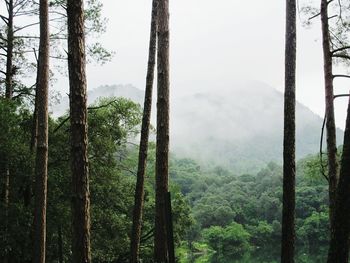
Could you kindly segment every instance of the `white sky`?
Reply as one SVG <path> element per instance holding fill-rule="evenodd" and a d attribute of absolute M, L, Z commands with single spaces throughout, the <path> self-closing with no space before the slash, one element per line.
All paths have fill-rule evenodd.
<path fill-rule="evenodd" d="M 244 78 L 262 81 L 283 92 L 284 68 L 284 55 L 285 1 L 279 0 L 253 0 L 247 1 L 239 0 L 170 0 L 171 38 L 171 96 L 175 97 L 215 88 L 216 85 L 229 87 L 234 85 L 235 79 Z M 88 65 L 88 83 L 90 89 L 107 84 L 125 84 L 130 83 L 144 90 L 148 47 L 151 6 L 151 0 L 104 0 L 104 16 L 108 18 L 107 33 L 100 38 L 101 42 L 109 49 L 114 50 L 116 54 L 112 62 L 102 66 Z M 322 58 L 319 23 L 316 21 L 311 29 L 306 29 L 299 26 L 298 33 L 297 99 L 318 114 L 323 116 L 324 112 Z M 344 127 L 345 121 L 347 99 L 341 98 L 336 101 L 337 108 L 336 113 L 338 127 Z M 337 87 L 335 92 L 348 93 L 350 81 L 341 83 L 342 88 Z"/>

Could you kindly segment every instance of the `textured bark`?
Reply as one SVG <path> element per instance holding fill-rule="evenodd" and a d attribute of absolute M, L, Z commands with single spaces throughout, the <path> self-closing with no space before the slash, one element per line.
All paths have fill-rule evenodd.
<path fill-rule="evenodd" d="M 13 66 L 13 54 L 14 30 L 13 26 L 14 10 L 13 0 L 9 0 L 7 5 L 8 9 L 7 35 L 6 56 L 6 61 L 5 84 L 5 98 L 12 99 L 13 93 L 13 83 L 12 78 L 13 74 L 12 70 Z M 9 161 L 6 157 L 4 161 L 5 165 L 4 178 L 5 186 L 4 184 L 5 192 L 4 200 L 5 218 L 5 233 L 8 238 L 8 230 L 9 218 L 8 220 L 9 215 L 10 199 L 9 200 L 10 190 L 10 172 Z M 5 263 L 8 263 L 9 257 L 6 253 L 4 260 Z"/>
<path fill-rule="evenodd" d="M 149 49 L 148 66 L 147 71 L 145 96 L 143 114 L 141 132 L 140 144 L 138 162 L 137 181 L 136 183 L 134 208 L 133 213 L 133 221 L 131 238 L 130 259 L 130 263 L 135 263 L 139 262 L 139 253 L 143 211 L 144 197 L 144 183 L 148 149 L 149 132 L 152 102 L 152 94 L 154 78 L 155 59 L 156 49 L 157 23 L 156 19 L 157 13 L 157 4 L 158 0 L 153 0 L 152 9 Z"/>
<path fill-rule="evenodd" d="M 48 158 L 48 96 L 49 74 L 49 40 L 48 7 L 48 0 L 40 0 L 40 36 L 39 53 L 37 85 L 37 93 L 36 95 L 38 104 L 37 105 L 38 129 L 35 174 L 35 200 L 34 223 L 34 240 L 33 261 L 37 263 L 45 263 L 46 239 L 46 215 L 47 193 L 47 180 Z"/>
<path fill-rule="evenodd" d="M 346 125 L 345 129 L 343 151 L 341 162 L 340 175 L 336 198 L 335 208 L 334 213 L 333 230 L 331 234 L 331 238 L 328 257 L 328 263 L 347 263 L 349 259 L 349 249 L 350 219 L 350 99 L 348 104 Z"/>
<path fill-rule="evenodd" d="M 323 46 L 324 68 L 325 94 L 326 121 L 327 147 L 328 161 L 329 195 L 329 209 L 331 232 L 333 231 L 333 213 L 335 205 L 336 191 L 338 179 L 338 166 L 337 159 L 336 136 L 336 130 L 334 112 L 334 99 L 333 84 L 332 61 L 332 57 L 330 45 L 330 40 L 328 18 L 328 0 L 321 0 L 321 14 L 322 30 Z"/>
<path fill-rule="evenodd" d="M 5 97 L 9 99 L 11 99 L 13 94 L 13 59 L 14 37 L 14 27 L 13 23 L 14 13 L 13 14 L 14 10 L 13 0 L 9 0 L 8 3 L 8 12 L 7 33 L 7 37 L 6 58 L 6 69 L 5 86 L 6 90 L 5 91 Z"/>
<path fill-rule="evenodd" d="M 168 177 L 169 131 L 169 58 L 169 0 L 159 0 L 158 9 L 158 42 L 157 65 L 158 77 L 157 94 L 157 127 L 156 150 L 156 201 L 155 224 L 154 253 L 154 261 L 157 263 L 167 262 L 167 239 L 165 213 L 165 197 L 168 190 Z"/>
<path fill-rule="evenodd" d="M 283 201 L 282 224 L 282 235 L 281 258 L 281 263 L 290 263 L 294 262 L 295 241 L 295 85 L 296 63 L 296 0 L 286 0 L 286 31 L 285 54 L 285 84 L 284 107 L 284 132 L 283 155 Z"/>
<path fill-rule="evenodd" d="M 87 122 L 87 97 L 86 90 L 87 86 L 86 79 L 86 65 L 85 44 L 84 17 L 83 0 L 67 0 L 67 6 L 68 28 L 68 60 L 69 72 L 70 94 L 70 120 L 71 126 L 70 130 L 71 138 L 71 161 L 72 183 L 72 213 L 73 221 L 72 226 L 73 230 L 72 243 L 73 262 L 78 263 L 87 263 L 91 262 L 90 240 L 90 202 L 89 181 L 88 158 L 87 152 L 88 142 L 87 131 L 88 127 Z"/>

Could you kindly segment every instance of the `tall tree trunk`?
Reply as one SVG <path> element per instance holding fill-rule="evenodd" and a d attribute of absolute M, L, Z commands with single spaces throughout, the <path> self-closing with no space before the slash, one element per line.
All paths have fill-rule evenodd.
<path fill-rule="evenodd" d="M 142 222 L 142 218 L 144 199 L 144 182 L 147 160 L 148 146 L 150 122 L 152 102 L 152 95 L 154 75 L 156 47 L 157 25 L 156 17 L 157 15 L 157 4 L 158 0 L 153 0 L 152 6 L 151 25 L 149 46 L 148 69 L 147 67 L 146 85 L 144 105 L 142 122 L 140 143 L 138 164 L 137 179 L 135 193 L 135 198 L 133 214 L 133 221 L 131 239 L 130 263 L 135 263 L 139 262 L 139 251 Z"/>
<path fill-rule="evenodd" d="M 6 70 L 5 85 L 6 91 L 5 89 L 5 94 L 6 98 L 11 99 L 13 94 L 13 59 L 14 37 L 14 27 L 13 23 L 14 13 L 14 9 L 13 0 L 9 0 L 7 5 L 8 7 L 8 11 L 7 32 L 7 38 L 6 59 Z"/>
<path fill-rule="evenodd" d="M 37 107 L 38 121 L 38 138 L 36 155 L 35 178 L 35 201 L 34 224 L 34 242 L 33 261 L 37 263 L 45 263 L 46 239 L 46 214 L 47 192 L 47 180 L 48 158 L 48 99 L 49 65 L 49 40 L 48 7 L 48 0 L 40 0 L 40 36 L 39 53 L 37 85 L 37 89 L 38 93 L 36 94 L 38 103 Z"/>
<path fill-rule="evenodd" d="M 282 236 L 281 263 L 290 263 L 294 262 L 295 240 L 295 85 L 296 63 L 296 0 L 286 0 L 286 32 L 285 55 L 285 84 L 284 107 L 284 133 L 283 156 L 283 201 L 282 224 Z"/>
<path fill-rule="evenodd" d="M 328 162 L 329 196 L 329 205 L 330 225 L 331 233 L 333 230 L 333 213 L 335 205 L 336 191 L 338 179 L 337 147 L 336 146 L 336 130 L 334 114 L 334 99 L 333 84 L 332 61 L 332 56 L 331 52 L 330 41 L 328 17 L 328 0 L 321 0 L 321 16 L 322 30 L 323 46 L 324 68 L 325 92 L 326 123 L 327 144 Z"/>
<path fill-rule="evenodd" d="M 67 6 L 68 28 L 68 58 L 69 72 L 70 94 L 71 152 L 72 192 L 72 211 L 73 229 L 72 244 L 73 262 L 82 262 L 87 263 L 91 262 L 90 235 L 90 202 L 89 181 L 88 158 L 88 139 L 87 132 L 88 128 L 87 119 L 87 96 L 86 91 L 87 87 L 86 78 L 86 64 L 85 43 L 84 20 L 84 13 L 83 0 L 67 0 Z"/>
<path fill-rule="evenodd" d="M 6 60 L 5 85 L 5 98 L 11 101 L 13 94 L 13 83 L 12 78 L 13 74 L 13 57 L 14 27 L 13 23 L 14 13 L 14 9 L 13 0 L 9 0 L 6 4 L 7 4 L 8 12 L 7 31 Z M 8 242 L 8 230 L 9 218 L 10 200 L 9 195 L 10 197 L 10 165 L 9 163 L 10 161 L 6 156 L 4 162 L 5 163 L 4 180 L 5 184 L 4 188 L 5 188 L 4 202 L 5 216 L 5 226 L 6 242 Z M 7 263 L 9 259 L 9 256 L 6 252 L 4 262 Z"/>
<path fill-rule="evenodd" d="M 345 129 L 343 151 L 341 163 L 339 183 L 338 184 L 336 199 L 333 222 L 333 230 L 331 233 L 331 237 L 328 258 L 328 263 L 347 263 L 349 259 L 349 250 L 350 220 L 350 99 L 348 104 L 346 125 Z"/>
<path fill-rule="evenodd" d="M 158 47 L 157 62 L 158 82 L 157 93 L 158 91 L 157 102 L 157 127 L 156 150 L 156 200 L 155 223 L 154 254 L 154 259 L 156 263 L 160 263 L 167 262 L 167 239 L 165 213 L 165 200 L 168 189 L 168 164 L 169 142 L 169 69 L 169 0 L 159 0 L 157 16 L 158 24 Z"/>

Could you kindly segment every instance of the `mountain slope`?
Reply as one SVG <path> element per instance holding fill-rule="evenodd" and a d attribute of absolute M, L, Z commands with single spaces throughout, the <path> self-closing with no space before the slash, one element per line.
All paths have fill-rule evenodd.
<path fill-rule="evenodd" d="M 240 173 L 245 172 L 255 172 L 271 161 L 282 162 L 283 122 L 283 94 L 265 84 L 258 82 L 242 82 L 229 88 L 214 88 L 210 91 L 179 98 L 171 98 L 171 112 L 170 141 L 171 151 L 179 157 L 188 157 L 196 160 L 204 166 L 211 166 L 220 165 Z M 302 104 L 297 103 L 297 112 L 296 116 L 297 128 L 297 145 L 296 150 L 298 158 L 317 153 L 319 149 L 320 133 L 323 120 Z M 90 103 L 101 96 L 123 96 L 142 104 L 144 92 L 130 85 L 119 85 L 117 86 L 103 86 L 93 90 L 88 93 Z M 338 129 L 338 142 L 342 142 L 343 136 L 342 131 Z M 153 124 L 155 119 L 153 115 Z"/>
<path fill-rule="evenodd" d="M 221 89 L 184 98 L 179 104 L 174 103 L 172 133 L 172 149 L 177 155 L 195 158 L 204 164 L 211 165 L 219 164 L 239 172 L 246 172 L 259 169 L 271 161 L 282 162 L 283 124 L 283 94 L 276 90 L 264 84 L 256 82 L 250 82 L 231 89 Z M 323 120 L 302 104 L 297 103 L 296 121 L 297 125 L 296 144 L 297 159 L 319 151 L 320 132 Z M 342 131 L 338 130 L 338 141 L 342 140 Z"/>

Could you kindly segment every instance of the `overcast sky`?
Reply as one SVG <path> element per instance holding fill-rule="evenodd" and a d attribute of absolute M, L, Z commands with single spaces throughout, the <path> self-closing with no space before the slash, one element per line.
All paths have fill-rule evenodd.
<path fill-rule="evenodd" d="M 171 96 L 176 97 L 215 88 L 218 84 L 230 88 L 234 88 L 235 79 L 251 79 L 264 82 L 283 92 L 284 66 L 284 55 L 285 1 L 277 0 L 252 0 L 248 1 L 238 0 L 170 0 L 171 38 L 170 46 L 171 50 Z M 108 49 L 116 51 L 113 61 L 101 67 L 101 66 L 88 65 L 88 81 L 89 89 L 106 84 L 125 84 L 130 83 L 144 90 L 148 48 L 151 6 L 151 0 L 104 0 L 103 15 L 108 18 L 107 33 L 100 38 L 102 42 Z M 297 99 L 323 117 L 324 111 L 322 58 L 319 23 L 316 21 L 311 29 L 306 29 L 299 26 L 298 33 Z M 337 99 L 337 125 L 342 128 L 345 123 L 346 99 Z M 337 91 L 344 93 L 348 91 L 346 81 Z"/>

